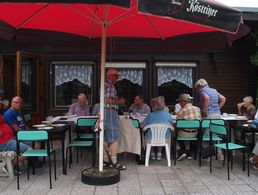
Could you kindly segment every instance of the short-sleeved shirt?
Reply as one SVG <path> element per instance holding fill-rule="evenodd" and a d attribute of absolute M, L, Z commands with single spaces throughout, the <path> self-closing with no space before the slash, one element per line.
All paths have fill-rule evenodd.
<path fill-rule="evenodd" d="M 77 102 L 75 103 L 73 103 L 70 107 L 68 113 L 73 114 L 71 115 L 84 116 L 89 116 L 90 114 L 90 110 L 88 105 L 79 106 L 81 105 Z"/>
<path fill-rule="evenodd" d="M 150 124 L 157 123 L 161 123 L 169 125 L 172 125 L 173 121 L 172 116 L 167 112 L 163 110 L 158 110 L 154 112 L 152 112 L 143 120 L 142 124 L 145 126 L 149 125 Z M 147 131 L 146 133 L 146 137 L 147 139 L 151 139 L 151 131 Z M 167 131 L 166 136 L 166 138 L 169 138 L 171 134 L 171 132 L 169 131 Z"/>
<path fill-rule="evenodd" d="M 105 102 L 109 99 L 111 99 L 118 100 L 117 91 L 115 87 L 111 81 L 110 80 L 106 80 L 104 84 L 104 87 L 105 91 L 104 96 Z M 118 106 L 116 105 L 105 105 L 105 107 L 113 107 L 117 109 L 118 109 Z"/>
<path fill-rule="evenodd" d="M 219 96 L 221 96 L 221 94 L 216 91 L 218 90 L 208 87 L 207 85 L 200 90 L 200 109 L 203 110 L 203 105 L 204 101 L 203 98 L 205 94 L 209 96 L 208 108 L 207 113 L 208 115 L 213 114 L 220 114 L 219 100 Z"/>
<path fill-rule="evenodd" d="M 9 126 L 16 125 L 14 124 L 18 125 L 18 127 L 22 129 L 26 129 L 26 126 L 22 116 L 22 113 L 13 109 L 14 108 L 9 108 L 4 114 L 3 116 L 5 121 L 6 121 Z"/>
<path fill-rule="evenodd" d="M 150 107 L 146 104 L 144 103 L 140 106 L 138 106 L 134 104 L 131 105 L 130 109 L 133 114 L 138 114 L 136 113 L 145 114 L 149 114 L 150 112 Z"/>
<path fill-rule="evenodd" d="M 2 134 L 2 136 L 0 136 L 0 144 L 4 144 L 5 143 L 9 140 L 14 138 L 14 133 L 13 131 L 4 120 L 2 116 L 0 114 L 0 130 Z"/>
<path fill-rule="evenodd" d="M 181 119 L 190 120 L 196 119 L 201 120 L 201 113 L 199 108 L 195 106 L 194 106 L 190 103 L 187 104 L 182 108 L 181 109 L 178 113 L 177 115 L 177 119 Z"/>
<path fill-rule="evenodd" d="M 251 108 L 247 108 L 243 106 L 242 106 L 240 110 L 241 115 L 246 116 L 248 120 L 253 120 L 255 116 L 256 112 L 256 108 L 253 104 L 252 106 L 249 107 Z"/>

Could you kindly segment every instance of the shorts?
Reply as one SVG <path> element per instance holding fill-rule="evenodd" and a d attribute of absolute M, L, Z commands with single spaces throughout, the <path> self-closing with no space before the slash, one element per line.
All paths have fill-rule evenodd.
<path fill-rule="evenodd" d="M 8 140 L 5 144 L 0 144 L 0 151 L 13 151 L 17 152 L 16 141 L 15 139 L 10 139 L 12 140 Z M 32 145 L 32 142 L 27 141 L 25 142 L 20 142 L 20 152 L 23 153 L 28 150 L 28 147 L 29 149 Z"/>
<path fill-rule="evenodd" d="M 116 110 L 112 108 L 107 108 L 105 109 L 104 126 L 104 141 L 111 143 L 114 142 L 119 142 L 120 140 L 119 122 L 119 118 L 117 110 Z"/>

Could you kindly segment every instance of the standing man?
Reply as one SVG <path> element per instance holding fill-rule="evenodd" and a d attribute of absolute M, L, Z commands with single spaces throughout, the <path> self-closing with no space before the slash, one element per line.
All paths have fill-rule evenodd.
<path fill-rule="evenodd" d="M 226 101 L 226 98 L 222 95 L 215 89 L 209 87 L 207 81 L 204 79 L 199 79 L 195 84 L 195 88 L 199 91 L 200 97 L 200 106 L 202 117 L 206 119 L 220 119 L 221 117 L 221 112 L 220 110 L 224 105 Z"/>
<path fill-rule="evenodd" d="M 80 116 L 86 116 L 90 115 L 90 110 L 88 104 L 87 96 L 83 93 L 81 93 L 78 95 L 77 102 L 73 103 L 70 107 L 68 113 L 68 114 Z"/>
<path fill-rule="evenodd" d="M 201 113 L 199 108 L 194 106 L 193 106 L 191 102 L 193 98 L 188 94 L 181 94 L 179 98 L 179 103 L 181 107 L 181 109 L 177 114 L 177 119 L 192 120 L 196 119 L 201 120 Z M 186 157 L 189 159 L 193 159 L 191 157 L 191 154 L 189 148 L 187 150 L 184 141 L 178 141 L 180 148 L 180 152 L 178 156 L 177 160 L 181 160 Z M 198 133 L 198 130 L 187 129 L 183 129 L 183 130 L 178 131 L 178 137 L 186 137 L 184 138 L 196 137 Z"/>
<path fill-rule="evenodd" d="M 150 107 L 146 104 L 143 102 L 143 97 L 141 95 L 137 95 L 134 99 L 134 103 L 131 106 L 129 110 L 134 114 L 134 115 L 139 113 L 142 114 L 149 114 L 150 112 Z"/>
<path fill-rule="evenodd" d="M 105 128 L 104 135 L 104 164 L 108 165 L 114 168 L 121 170 L 125 170 L 127 168 L 126 167 L 118 163 L 117 159 L 118 147 L 119 147 L 120 135 L 119 126 L 118 105 L 123 103 L 124 102 L 120 102 L 117 95 L 117 91 L 114 85 L 116 84 L 118 77 L 122 74 L 116 70 L 118 69 L 110 68 L 107 72 L 107 78 L 105 82 L 104 87 L 105 92 L 104 97 L 105 106 L 104 113 L 104 130 Z"/>

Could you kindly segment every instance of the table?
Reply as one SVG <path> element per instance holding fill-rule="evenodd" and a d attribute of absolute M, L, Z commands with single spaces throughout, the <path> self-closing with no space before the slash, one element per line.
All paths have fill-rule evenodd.
<path fill-rule="evenodd" d="M 66 124 L 62 126 L 51 126 L 54 128 L 50 129 L 43 129 L 47 131 L 48 131 L 51 142 L 52 142 L 53 139 L 61 141 L 62 158 L 62 164 L 63 174 L 66 174 L 65 156 L 65 143 L 66 133 L 68 130 L 69 134 L 69 142 L 71 142 L 71 130 L 70 125 Z M 37 129 L 41 129 L 40 127 Z"/>
<path fill-rule="evenodd" d="M 132 123 L 132 120 L 130 119 L 126 116 L 120 116 L 119 119 L 119 123 L 121 135 L 121 139 L 119 143 L 119 149 L 118 153 L 127 152 L 136 154 L 140 156 L 141 154 L 141 136 L 140 129 L 135 128 Z"/>

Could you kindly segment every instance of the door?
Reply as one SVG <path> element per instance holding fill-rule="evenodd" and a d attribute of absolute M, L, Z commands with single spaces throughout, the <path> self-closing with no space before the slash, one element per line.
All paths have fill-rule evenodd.
<path fill-rule="evenodd" d="M 43 117 L 39 114 L 44 112 L 43 111 L 43 103 L 41 102 L 42 98 L 40 98 L 43 90 L 41 92 L 42 87 L 40 87 L 42 84 L 42 74 L 39 74 L 39 72 L 42 72 L 39 61 L 39 56 L 31 53 L 29 52 L 18 51 L 16 54 L 16 95 L 18 95 L 22 97 L 23 101 L 23 113 L 30 113 L 32 116 L 32 120 L 36 122 L 39 122 L 42 118 Z"/>

